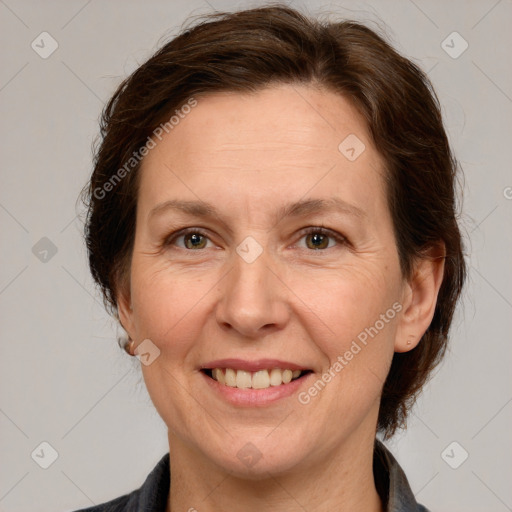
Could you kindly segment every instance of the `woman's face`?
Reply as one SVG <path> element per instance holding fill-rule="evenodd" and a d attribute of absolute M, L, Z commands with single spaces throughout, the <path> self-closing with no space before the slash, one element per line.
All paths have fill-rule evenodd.
<path fill-rule="evenodd" d="M 252 95 L 220 93 L 196 98 L 197 104 L 145 157 L 142 168 L 129 290 L 119 301 L 121 320 L 137 346 L 145 340 L 142 370 L 149 394 L 169 430 L 171 452 L 193 454 L 208 465 L 252 477 L 294 469 L 299 463 L 311 468 L 344 447 L 355 447 L 374 438 L 381 390 L 396 346 L 402 343 L 400 329 L 408 283 L 402 279 L 383 177 L 383 162 L 372 145 L 365 123 L 354 107 L 339 95 L 305 86 L 280 85 Z M 298 374 L 273 370 L 305 370 L 295 381 L 279 384 Z M 181 202 L 191 202 L 185 210 L 177 207 Z M 230 386 L 211 378 L 226 379 Z"/>

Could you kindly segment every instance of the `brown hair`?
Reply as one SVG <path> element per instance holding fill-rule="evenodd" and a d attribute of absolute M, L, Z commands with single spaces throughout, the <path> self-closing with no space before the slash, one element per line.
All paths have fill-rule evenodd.
<path fill-rule="evenodd" d="M 377 428 L 388 437 L 405 424 L 407 414 L 421 388 L 444 354 L 453 313 L 464 282 L 466 271 L 456 213 L 455 183 L 457 163 L 452 155 L 442 121 L 439 102 L 426 75 L 413 63 L 399 54 L 376 33 L 363 25 L 352 21 L 324 22 L 308 18 L 291 8 L 273 5 L 231 13 L 214 13 L 168 42 L 120 85 L 104 109 L 101 121 L 101 143 L 96 149 L 92 176 L 82 194 L 88 209 L 85 231 L 91 274 L 101 288 L 107 308 L 118 319 L 116 294 L 127 281 L 134 238 L 140 161 L 131 159 L 147 141 L 155 128 L 192 97 L 217 91 L 254 92 L 276 83 L 320 85 L 351 100 L 367 122 L 374 144 L 386 163 L 387 194 L 403 276 L 409 277 L 415 259 L 425 257 L 425 250 L 442 240 L 446 248 L 444 275 L 433 319 L 417 348 L 405 353 L 395 353 L 389 374 L 383 388 Z M 131 161 L 133 169 L 125 167 Z"/>

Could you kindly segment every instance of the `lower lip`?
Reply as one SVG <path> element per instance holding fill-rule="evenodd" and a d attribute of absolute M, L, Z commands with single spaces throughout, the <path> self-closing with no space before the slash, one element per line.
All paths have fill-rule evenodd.
<path fill-rule="evenodd" d="M 234 405 L 254 407 L 259 406 L 264 406 L 295 394 L 304 383 L 313 373 L 309 373 L 287 384 L 282 384 L 278 386 L 271 386 L 265 389 L 253 389 L 251 388 L 243 389 L 227 386 L 218 382 L 204 373 L 200 372 L 208 384 L 214 392 L 222 396 L 225 400 Z"/>

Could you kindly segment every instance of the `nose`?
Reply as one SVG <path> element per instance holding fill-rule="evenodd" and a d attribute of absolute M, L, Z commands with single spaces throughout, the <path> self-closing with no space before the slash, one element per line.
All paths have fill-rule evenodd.
<path fill-rule="evenodd" d="M 224 329 L 233 330 L 245 338 L 255 339 L 284 328 L 289 318 L 290 311 L 287 294 L 287 288 L 279 275 L 279 271 L 264 251 L 255 260 L 249 263 L 235 252 L 233 259 L 233 268 L 220 283 L 220 297 L 216 312 L 217 323 Z"/>

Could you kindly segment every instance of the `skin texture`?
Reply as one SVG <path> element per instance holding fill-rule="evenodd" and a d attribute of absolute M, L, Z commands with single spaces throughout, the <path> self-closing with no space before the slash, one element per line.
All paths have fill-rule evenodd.
<path fill-rule="evenodd" d="M 371 142 L 366 125 L 356 109 L 340 95 L 310 86 L 278 85 L 254 94 L 218 93 L 196 98 L 199 104 L 144 158 L 139 191 L 135 240 L 129 279 L 118 298 L 121 322 L 137 345 L 148 338 L 160 349 L 160 356 L 142 370 L 149 394 L 169 430 L 172 481 L 168 510 L 231 510 L 260 511 L 262 506 L 277 510 L 382 510 L 372 474 L 372 457 L 380 395 L 394 353 L 413 349 L 430 323 L 442 277 L 442 260 L 422 259 L 409 281 L 401 273 L 383 181 L 384 165 Z M 210 360 L 233 357 L 249 360 L 273 358 L 295 363 L 314 370 L 299 390 L 306 390 L 344 354 L 362 331 L 374 324 L 396 302 L 402 308 L 307 405 L 299 402 L 296 394 L 263 407 L 235 407 L 211 390 L 199 368 Z M 278 208 L 297 200 L 337 197 L 363 211 L 362 215 L 332 212 L 276 219 Z M 218 209 L 219 216 L 200 218 L 168 209 L 150 216 L 152 208 L 171 199 L 208 201 Z M 337 148 L 349 134 L 355 134 L 367 147 L 355 161 L 349 161 Z M 264 251 L 250 264 L 237 254 L 236 247 L 250 235 Z M 250 441 L 262 456 L 250 467 L 236 455 Z M 304 228 L 323 226 L 347 240 L 328 237 L 317 242 Z M 171 234 L 187 227 L 198 228 L 207 236 L 192 243 L 189 235 L 172 239 Z"/>

